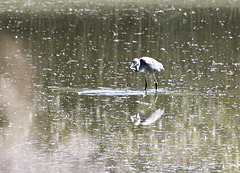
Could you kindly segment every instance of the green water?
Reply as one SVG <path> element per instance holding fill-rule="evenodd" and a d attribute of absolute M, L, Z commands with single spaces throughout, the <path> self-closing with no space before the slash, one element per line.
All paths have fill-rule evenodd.
<path fill-rule="evenodd" d="M 171 2 L 151 1 L 118 1 L 71 2 L 63 1 L 7 1 L 0 3 L 0 65 L 1 69 L 0 82 L 0 172 L 239 172 L 239 137 L 240 83 L 239 79 L 240 17 L 238 2 L 218 1 Z M 144 76 L 128 69 L 134 57 L 149 56 L 161 62 L 166 70 L 155 74 L 160 88 L 155 92 L 153 80 L 150 74 L 148 80 L 148 91 L 144 91 Z"/>

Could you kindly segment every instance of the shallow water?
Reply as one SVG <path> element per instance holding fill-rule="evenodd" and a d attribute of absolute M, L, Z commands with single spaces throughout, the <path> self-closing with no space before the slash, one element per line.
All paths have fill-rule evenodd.
<path fill-rule="evenodd" d="M 173 3 L 133 2 L 129 3 L 87 2 L 79 3 L 75 0 L 71 3 L 63 1 L 50 2 L 46 1 L 41 3 L 29 1 L 20 5 L 20 1 L 0 2 L 1 9 L 0 22 L 0 65 L 1 69 L 0 131 L 0 172 L 240 172 L 239 149 L 240 138 L 239 113 L 240 107 L 239 72 L 240 62 L 239 58 L 240 14 L 236 4 L 225 1 L 218 4 L 213 1 L 199 5 L 195 2 L 185 4 L 177 1 Z M 144 76 L 128 70 L 133 57 L 150 56 L 162 62 L 166 70 L 156 74 L 160 89 L 155 90 L 151 74 L 148 80 L 148 90 L 144 91 Z"/>

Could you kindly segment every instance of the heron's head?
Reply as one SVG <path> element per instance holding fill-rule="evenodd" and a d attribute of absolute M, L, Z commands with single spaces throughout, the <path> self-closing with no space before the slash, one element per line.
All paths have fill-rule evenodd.
<path fill-rule="evenodd" d="M 132 63 L 129 69 L 134 69 L 136 72 L 139 71 L 140 64 L 140 60 L 137 58 L 135 58 L 132 62 Z"/>

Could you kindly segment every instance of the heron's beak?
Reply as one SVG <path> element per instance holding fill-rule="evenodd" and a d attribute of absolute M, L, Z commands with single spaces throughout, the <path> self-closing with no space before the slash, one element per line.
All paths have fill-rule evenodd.
<path fill-rule="evenodd" d="M 135 64 L 131 64 L 131 67 L 130 65 L 129 70 L 134 69 L 135 69 L 136 64 L 135 66 Z"/>

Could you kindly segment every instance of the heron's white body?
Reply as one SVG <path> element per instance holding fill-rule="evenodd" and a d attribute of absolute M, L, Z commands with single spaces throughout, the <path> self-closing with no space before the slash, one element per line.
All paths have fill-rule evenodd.
<path fill-rule="evenodd" d="M 161 63 L 154 59 L 150 57 L 142 57 L 140 58 L 135 58 L 132 63 L 130 67 L 130 69 L 134 69 L 136 72 L 151 73 L 152 73 L 154 78 L 156 89 L 158 84 L 155 76 L 155 72 L 158 72 L 165 69 L 164 68 L 162 64 L 163 63 Z M 145 91 L 147 87 L 147 81 L 145 76 Z"/>
<path fill-rule="evenodd" d="M 150 57 L 143 57 L 139 58 L 136 58 L 134 59 L 130 68 L 133 69 L 135 69 L 136 72 L 152 72 L 150 73 L 158 72 L 162 70 L 164 70 L 164 68 L 162 64 L 163 63 L 161 63 L 154 59 Z"/>

